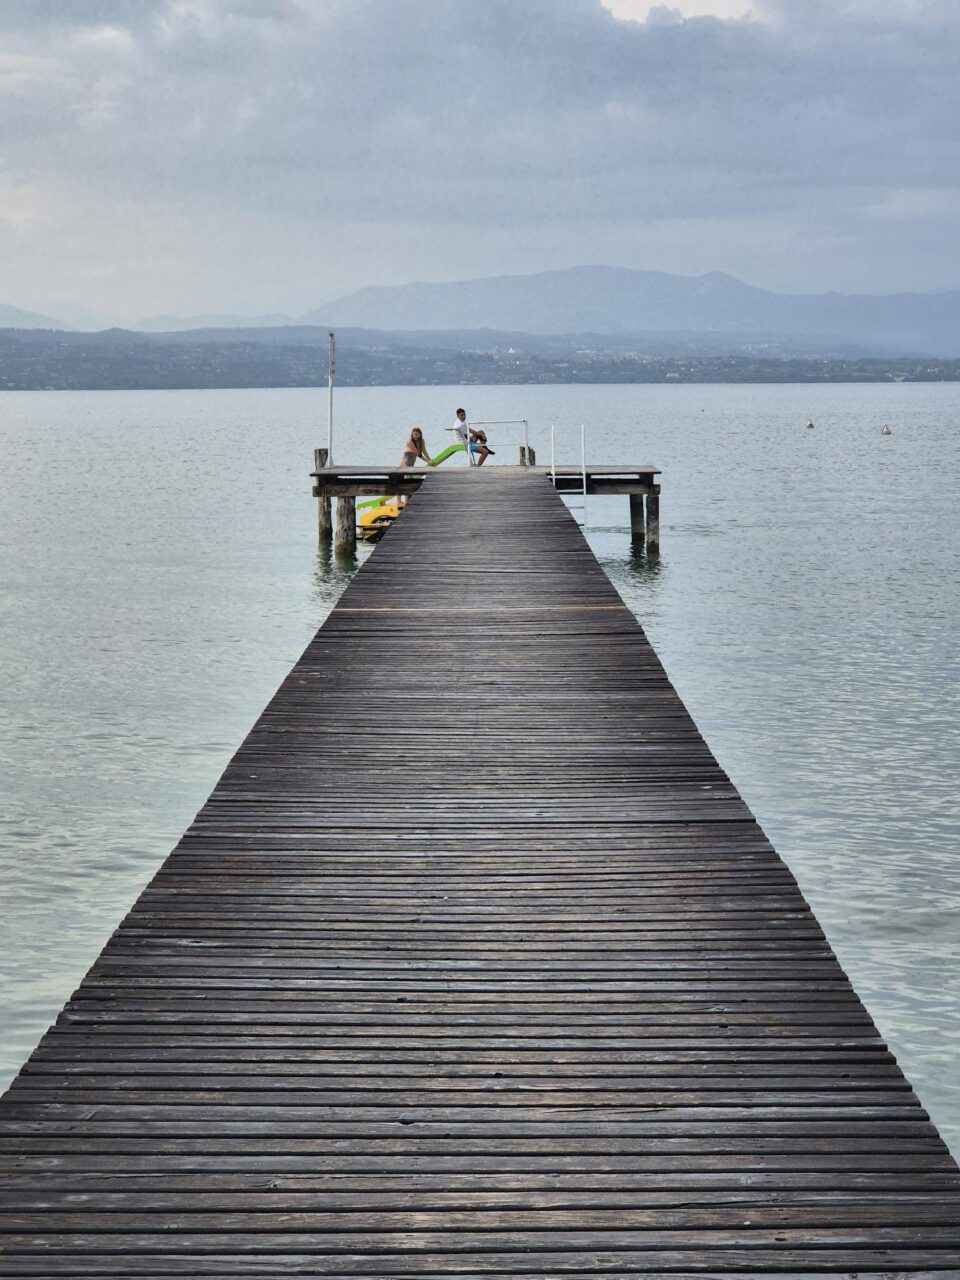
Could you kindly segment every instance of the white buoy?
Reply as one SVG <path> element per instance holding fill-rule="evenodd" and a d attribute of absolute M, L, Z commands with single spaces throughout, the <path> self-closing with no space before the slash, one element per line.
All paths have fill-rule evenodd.
<path fill-rule="evenodd" d="M 892 434 L 891 428 L 888 424 L 884 424 L 880 434 L 883 436 L 888 436 Z"/>
<path fill-rule="evenodd" d="M 806 429 L 814 429 L 815 425 L 812 420 L 808 420 L 806 424 Z"/>

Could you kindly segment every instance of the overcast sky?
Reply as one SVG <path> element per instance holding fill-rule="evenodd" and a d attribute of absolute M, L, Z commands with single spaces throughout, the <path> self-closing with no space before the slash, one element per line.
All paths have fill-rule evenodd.
<path fill-rule="evenodd" d="M 634 0 L 2 0 L 0 7 L 0 302 L 55 312 L 69 302 L 130 319 L 168 311 L 299 312 L 364 284 L 467 277 L 597 262 L 694 274 L 720 268 L 761 286 L 800 292 L 960 288 L 960 56 L 960 2 L 953 0 L 683 0 L 667 7 Z"/>

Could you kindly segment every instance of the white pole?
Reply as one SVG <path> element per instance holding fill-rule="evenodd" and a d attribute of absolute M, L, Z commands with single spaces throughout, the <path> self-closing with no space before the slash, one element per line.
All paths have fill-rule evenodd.
<path fill-rule="evenodd" d="M 585 459 L 585 425 L 581 424 L 580 434 L 581 440 L 581 463 L 582 479 L 583 501 L 583 525 L 586 529 L 587 519 L 587 479 Z"/>
<path fill-rule="evenodd" d="M 333 331 L 328 331 L 328 404 L 327 427 L 327 466 L 333 466 L 333 405 L 335 370 L 335 335 Z"/>
<path fill-rule="evenodd" d="M 525 466 L 530 466 L 529 451 L 528 426 L 528 420 L 522 420 L 523 429 L 524 451 Z"/>
<path fill-rule="evenodd" d="M 551 461 L 551 476 L 554 487 L 556 487 L 556 473 L 555 450 L 555 433 L 556 429 L 555 424 L 551 424 L 550 433 Z"/>

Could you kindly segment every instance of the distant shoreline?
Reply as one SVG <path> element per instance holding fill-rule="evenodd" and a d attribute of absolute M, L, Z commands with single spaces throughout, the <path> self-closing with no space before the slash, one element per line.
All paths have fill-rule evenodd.
<path fill-rule="evenodd" d="M 591 346 L 575 338 L 528 338 L 522 347 L 490 340 L 462 349 L 440 345 L 444 336 L 391 334 L 345 342 L 338 351 L 337 382 L 342 387 L 406 386 L 563 385 L 853 384 L 960 381 L 960 359 L 830 354 L 795 355 L 732 334 L 726 341 L 742 349 L 719 353 L 630 349 L 637 340 L 595 337 Z M 154 337 L 120 330 L 97 334 L 72 334 L 56 331 L 0 330 L 0 390 L 168 390 L 316 388 L 327 384 L 326 353 L 316 342 L 269 340 L 262 333 L 226 338 L 216 331 Z M 649 347 L 671 345 L 670 334 L 650 338 Z"/>
<path fill-rule="evenodd" d="M 948 377 L 903 379 L 902 384 L 882 376 L 860 377 L 828 376 L 812 377 L 784 376 L 756 377 L 701 377 L 672 380 L 664 378 L 631 379 L 625 378 L 537 379 L 493 380 L 488 379 L 427 381 L 423 380 L 339 381 L 338 386 L 343 389 L 360 389 L 378 387 L 405 388 L 435 386 L 462 387 L 518 386 L 768 386 L 856 385 L 860 386 L 954 384 L 960 382 L 960 372 Z M 232 381 L 217 383 L 144 383 L 132 384 L 76 383 L 53 385 L 48 383 L 0 385 L 0 392 L 87 392 L 120 391 L 133 392 L 156 391 L 297 390 L 326 388 L 326 382 L 277 383 Z"/>
<path fill-rule="evenodd" d="M 859 386 L 902 385 L 882 377 L 838 377 L 802 378 L 785 376 L 762 378 L 700 378 L 676 381 L 661 379 L 632 380 L 628 379 L 532 380 L 414 381 L 338 382 L 340 389 L 436 387 L 547 386 L 631 386 L 635 387 L 650 386 L 825 386 L 848 385 Z M 0 385 L 0 393 L 73 392 L 93 392 L 214 391 L 244 390 L 249 391 L 326 389 L 326 383 L 290 383 L 227 382 L 203 384 L 81 385 Z M 903 385 L 960 384 L 959 374 L 949 377 L 903 380 Z"/>

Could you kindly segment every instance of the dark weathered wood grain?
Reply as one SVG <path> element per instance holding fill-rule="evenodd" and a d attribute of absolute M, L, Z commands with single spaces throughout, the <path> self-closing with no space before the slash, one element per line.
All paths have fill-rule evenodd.
<path fill-rule="evenodd" d="M 710 1276 L 907 1278 L 960 1275 L 960 1173 L 842 971 L 796 884 L 703 741 L 638 625 L 605 576 L 541 470 L 432 472 L 266 708 L 190 828 L 148 886 L 0 1104 L 0 1275 L 46 1277 L 479 1277 Z"/>

